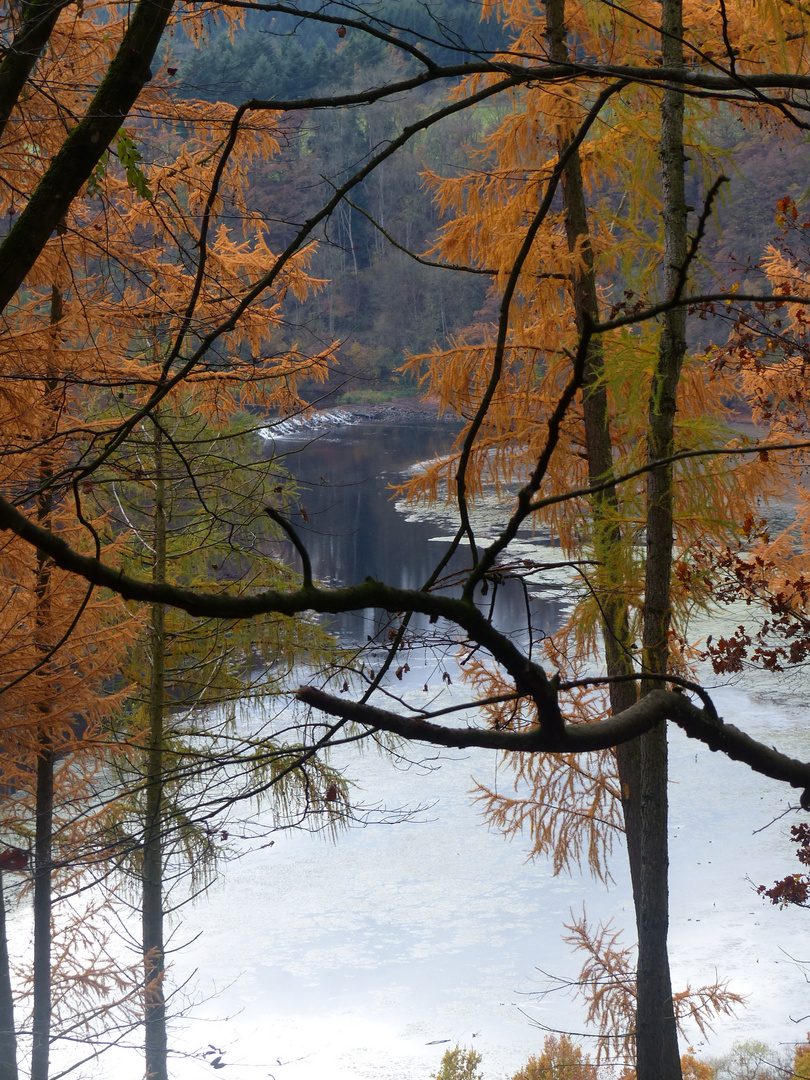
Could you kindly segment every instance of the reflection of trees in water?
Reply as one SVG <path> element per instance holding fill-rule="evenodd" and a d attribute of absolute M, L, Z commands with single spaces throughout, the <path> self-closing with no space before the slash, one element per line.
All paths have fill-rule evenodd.
<path fill-rule="evenodd" d="M 444 424 L 359 425 L 315 439 L 301 449 L 281 439 L 275 445 L 275 454 L 286 454 L 285 463 L 299 482 L 299 513 L 293 516 L 294 525 L 310 555 L 315 579 L 325 583 L 352 584 L 370 577 L 404 588 L 420 588 L 431 574 L 444 548 L 437 540 L 457 528 L 449 513 L 441 505 L 423 513 L 418 507 L 409 508 L 396 498 L 394 488 L 405 480 L 416 462 L 443 454 L 449 447 L 454 430 Z M 526 593 L 520 581 L 507 579 L 481 597 L 482 610 L 488 611 L 494 602 L 494 621 L 501 627 L 524 633 L 527 623 Z M 382 644 L 392 619 L 388 614 L 371 610 L 331 617 L 330 624 L 345 639 L 364 644 L 370 638 Z M 533 634 L 540 634 L 560 625 L 561 600 L 547 595 L 531 595 Z M 441 621 L 431 628 L 427 616 L 416 616 L 411 623 L 412 633 L 422 635 L 430 628 L 430 644 L 437 649 L 456 647 L 457 636 L 443 632 Z M 484 500 L 478 514 L 483 526 L 497 524 L 508 515 L 508 506 L 494 500 Z M 462 547 L 442 574 L 448 582 L 467 566 L 468 556 Z M 530 538 L 532 549 L 549 548 L 541 535 Z M 290 543 L 286 555 L 297 568 L 297 555 Z"/>

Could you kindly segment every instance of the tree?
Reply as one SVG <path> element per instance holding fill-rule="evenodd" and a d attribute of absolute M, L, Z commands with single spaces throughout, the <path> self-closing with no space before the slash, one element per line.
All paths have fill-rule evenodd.
<path fill-rule="evenodd" d="M 99 305 L 117 363 L 73 376 L 77 385 L 100 384 L 124 395 L 119 417 L 90 425 L 79 394 L 72 422 L 83 435 L 65 443 L 67 458 L 52 477 L 33 479 L 15 500 L 0 501 L 0 523 L 63 570 L 136 602 L 172 605 L 200 618 L 243 618 L 381 607 L 402 619 L 386 662 L 358 699 L 306 686 L 298 698 L 330 715 L 324 741 L 350 721 L 435 744 L 554 754 L 599 751 L 627 744 L 628 768 L 639 768 L 628 795 L 654 806 L 657 835 L 631 837 L 631 848 L 665 862 L 662 845 L 663 723 L 671 720 L 710 746 L 797 787 L 810 799 L 810 769 L 720 721 L 708 695 L 679 663 L 683 645 L 670 622 L 674 596 L 687 579 L 708 597 L 708 579 L 683 555 L 671 574 L 673 466 L 692 469 L 692 498 L 673 520 L 678 537 L 693 535 L 706 517 L 726 524 L 711 536 L 724 544 L 740 497 L 761 482 L 761 446 L 739 445 L 704 421 L 705 405 L 736 384 L 707 384 L 698 361 L 685 362 L 681 313 L 702 302 L 805 303 L 801 293 L 692 292 L 689 275 L 710 215 L 712 188 L 686 244 L 679 115 L 683 93 L 707 96 L 751 112 L 770 108 L 792 121 L 797 110 L 785 94 L 806 88 L 803 13 L 766 4 L 691 8 L 684 35 L 677 4 L 632 6 L 627 15 L 608 5 L 584 5 L 574 40 L 543 43 L 545 21 L 514 11 L 525 36 L 511 52 L 444 66 L 403 32 L 345 10 L 308 13 L 308 17 L 352 35 L 370 35 L 403 53 L 412 66 L 387 85 L 328 94 L 321 100 L 248 102 L 236 109 L 178 106 L 164 89 L 172 69 L 149 84 L 149 67 L 173 5 L 140 0 L 128 21 L 111 26 L 102 7 L 91 18 L 37 4 L 25 10 L 14 46 L 0 60 L 0 116 L 31 119 L 31 138 L 7 142 L 5 154 L 25 183 L 6 194 L 6 207 L 25 205 L 0 246 L 0 303 L 17 344 L 49 325 L 34 290 L 52 287 L 54 258 L 80 239 L 89 251 L 95 220 L 85 216 L 84 185 L 117 185 L 107 210 L 129 228 L 126 255 L 114 263 L 126 300 L 127 347 L 115 336 L 124 308 Z M 453 261 L 494 277 L 498 321 L 457 353 L 475 357 L 475 366 L 436 358 L 434 383 L 471 418 L 454 458 L 427 476 L 427 486 L 449 479 L 462 524 L 449 550 L 468 549 L 469 567 L 458 598 L 436 588 L 449 552 L 421 590 L 398 590 L 373 581 L 331 590 L 313 584 L 305 550 L 290 526 L 302 563 L 302 585 L 241 595 L 145 577 L 78 549 L 22 511 L 41 490 L 59 495 L 70 483 L 78 497 L 112 455 L 185 379 L 216 379 L 241 347 L 252 349 L 285 290 L 313 287 L 305 272 L 309 241 L 331 215 L 348 241 L 353 190 L 421 132 L 459 113 L 517 94 L 520 101 L 503 130 L 532 135 L 522 118 L 537 116 L 538 89 L 559 100 L 559 128 L 539 168 L 532 162 L 524 202 L 501 198 L 519 185 L 508 168 L 486 176 L 489 204 L 463 193 L 476 220 L 447 225 L 444 254 L 464 230 L 478 229 L 476 258 Z M 277 149 L 276 113 L 361 104 L 470 76 L 451 103 L 418 112 L 335 187 L 277 255 L 258 239 L 238 240 L 213 227 L 229 185 L 239 188 L 235 149 L 245 137 L 257 156 Z M 561 646 L 541 664 L 534 646 L 502 635 L 474 601 L 482 589 L 497 589 L 500 574 L 526 571 L 508 560 L 518 530 L 546 515 L 562 536 L 573 535 L 595 505 L 598 562 L 590 621 L 582 623 L 583 640 L 599 622 L 617 647 L 604 676 L 568 669 Z M 491 679 L 473 705 L 506 705 L 508 724 L 450 727 L 440 714 L 401 715 L 369 701 L 391 673 L 412 612 L 444 620 Z M 637 137 L 639 169 L 662 147 L 667 169 L 664 275 L 643 223 L 644 199 L 612 207 L 590 246 L 610 253 L 607 266 L 632 269 L 633 295 L 606 297 L 596 315 L 586 309 L 588 225 L 576 225 L 575 152 L 615 170 L 627 159 L 628 134 Z M 661 1041 L 639 1020 L 641 1078 L 678 1073 L 665 969 L 666 897 L 660 893 L 648 910 L 650 951 L 642 964 L 646 1006 L 666 1017 Z M 121 130 L 136 99 L 140 110 L 158 102 L 191 137 L 215 117 L 224 127 L 221 149 L 195 135 L 168 166 L 143 160 L 142 130 Z M 51 34 L 63 33 L 72 58 L 112 56 L 103 73 L 96 69 L 69 106 L 76 121 L 68 133 L 48 94 L 30 98 L 65 49 L 38 55 Z M 469 512 L 477 484 L 487 477 L 520 485 L 509 519 L 493 541 L 480 541 Z M 291 404 L 301 367 L 322 368 L 332 349 L 310 359 L 290 352 L 271 364 L 282 385 L 276 399 Z M 641 423 L 605 433 L 601 386 L 611 400 L 623 393 Z M 129 354 L 140 333 L 151 340 L 157 329 L 166 344 L 159 359 L 132 371 Z M 582 725 L 582 690 L 611 683 L 613 712 L 593 701 L 594 722 Z M 647 584 L 642 588 L 633 541 L 642 525 L 647 533 Z M 695 405 L 689 425 L 672 427 L 677 394 Z M 725 486 L 715 458 L 748 463 Z M 133 255 L 143 235 L 158 238 L 158 255 Z M 74 283 L 77 326 L 92 294 Z M 580 434 L 586 412 L 597 428 L 582 457 Z M 94 354 L 98 332 L 85 317 L 84 349 Z M 626 655 L 638 637 L 643 663 L 629 666 Z M 286 4 L 255 4 L 256 11 L 297 13 Z M 578 309 L 568 303 L 571 279 L 584 293 Z M 644 173 L 634 177 L 634 193 L 653 191 Z M 667 327 L 654 346 L 650 324 L 660 317 Z M 521 336 L 533 319 L 544 343 Z M 665 134 L 660 136 L 656 95 L 664 102 Z M 620 685 L 641 688 L 617 705 Z M 654 1063 L 661 1047 L 669 1047 L 662 1073 Z M 565 221 L 553 218 L 562 188 Z M 629 242 L 612 244 L 611 222 Z M 595 152 L 594 133 L 611 134 Z M 509 210 L 495 225 L 499 198 Z M 94 33 L 99 50 L 81 49 Z M 104 157 L 113 146 L 121 169 Z"/>
<path fill-rule="evenodd" d="M 685 1080 L 716 1080 L 716 1073 L 713 1067 L 708 1063 L 696 1059 L 692 1053 L 687 1053 L 681 1056 L 682 1073 Z"/>
<path fill-rule="evenodd" d="M 525 1065 L 514 1075 L 513 1080 L 597 1080 L 599 1073 L 598 1067 L 591 1063 L 589 1055 L 583 1053 L 581 1048 L 573 1043 L 567 1035 L 555 1036 L 551 1035 L 546 1037 L 542 1054 L 538 1057 L 532 1056 Z"/>
<path fill-rule="evenodd" d="M 1 572 L 9 598 L 3 613 L 3 655 L 8 679 L 2 707 L 3 785 L 9 805 L 3 813 L 6 841 L 32 849 L 34 969 L 28 985 L 31 1007 L 31 1075 L 39 1080 L 47 1076 L 51 1043 L 73 998 L 76 970 L 66 966 L 60 976 L 60 993 L 54 1001 L 51 961 L 64 948 L 65 900 L 57 904 L 55 889 L 68 894 L 75 883 L 75 866 L 91 858 L 84 841 L 98 812 L 76 812 L 76 806 L 92 799 L 96 772 L 104 757 L 102 723 L 107 711 L 119 705 L 126 688 L 112 686 L 111 679 L 137 629 L 137 619 L 109 599 L 98 596 L 12 540 L 5 544 Z M 10 454 L 3 459 L 1 484 L 11 494 L 28 480 L 46 485 L 65 460 L 60 425 L 64 407 L 63 367 L 59 326 L 63 311 L 62 278 L 68 269 L 61 259 L 50 271 L 52 283 L 44 307 L 48 331 L 28 333 L 25 354 L 29 375 L 6 402 L 6 429 Z M 17 1055 L 9 957 L 4 931 L 1 957 L 4 992 L 3 1055 L 11 1076 L 17 1069 Z M 35 498 L 36 517 L 46 531 L 70 536 L 75 523 L 62 501 L 45 489 Z M 20 343 L 9 334 L 6 359 L 14 355 Z M 18 450 L 27 440 L 32 450 L 23 457 Z M 79 544 L 86 542 L 80 533 L 72 533 Z"/>
<path fill-rule="evenodd" d="M 612 1060 L 629 1064 L 622 1070 L 636 1076 L 639 1071 L 635 1049 L 637 1042 L 635 1025 L 642 985 L 637 976 L 637 965 L 633 963 L 632 950 L 622 946 L 620 933 L 610 924 L 591 927 L 584 915 L 566 928 L 571 932 L 566 939 L 586 956 L 575 987 L 576 993 L 587 1005 L 587 1021 L 598 1026 L 600 1037 L 596 1058 L 598 1064 Z M 744 1002 L 741 997 L 729 989 L 726 982 L 693 988 L 690 984 L 672 996 L 671 1008 L 679 1033 L 689 1021 L 696 1025 L 703 1037 L 710 1035 L 714 1019 L 734 1012 Z M 686 1054 L 678 1062 L 679 1068 L 693 1067 Z"/>
<path fill-rule="evenodd" d="M 5 875 L 27 870 L 30 848 L 33 882 L 34 966 L 16 1003 L 19 1017 L 32 1007 L 32 1017 L 23 1026 L 33 1034 L 31 1074 L 47 1076 L 50 1045 L 69 1017 L 79 980 L 79 961 L 68 952 L 56 979 L 52 978 L 51 959 L 66 952 L 65 936 L 75 931 L 70 901 L 82 869 L 94 863 L 94 853 L 87 840 L 105 814 L 95 801 L 99 770 L 106 755 L 103 722 L 109 710 L 119 707 L 127 688 L 111 686 L 110 674 L 120 663 L 137 629 L 136 619 L 107 599 L 94 596 L 34 558 L 25 549 L 15 552 L 7 546 L 2 571 L 11 601 L 5 605 L 3 650 L 11 685 L 3 700 L 2 727 L 4 804 L 1 823 L 5 842 L 13 845 L 6 853 Z M 3 1055 L 12 1076 L 17 1062 L 11 965 L 4 926 L 0 960 L 4 990 Z M 61 518 L 57 511 L 51 513 L 49 525 Z M 70 1016 L 71 1031 L 77 1031 L 76 1016 Z M 88 925 L 95 921 L 88 907 Z"/>
<path fill-rule="evenodd" d="M 721 1080 L 777 1080 L 777 1078 L 792 1075 L 791 1063 L 780 1058 L 770 1047 L 758 1040 L 750 1039 L 734 1045 L 730 1053 L 713 1064 L 716 1076 Z"/>
<path fill-rule="evenodd" d="M 810 1072 L 810 1046 L 807 1044 L 801 1044 L 796 1047 L 794 1055 L 793 1069 L 794 1075 L 804 1080 Z"/>
<path fill-rule="evenodd" d="M 182 882 L 190 880 L 192 896 L 217 863 L 217 838 L 229 835 L 236 802 L 260 801 L 264 792 L 273 797 L 278 828 L 306 815 L 323 818 L 323 827 L 335 830 L 348 803 L 345 783 L 325 761 L 301 762 L 299 748 L 262 729 L 257 716 L 247 733 L 236 712 L 248 704 L 259 713 L 273 697 L 277 697 L 293 663 L 325 664 L 336 659 L 331 637 L 306 619 L 267 619 L 261 627 L 196 621 L 160 604 L 152 606 L 149 626 L 122 665 L 131 690 L 127 709 L 108 729 L 118 748 L 111 759 L 122 782 L 113 834 L 124 871 L 136 879 L 141 895 L 146 1076 L 167 1077 L 165 917 L 188 901 Z M 243 441 L 254 425 L 221 415 L 215 427 L 206 416 L 206 388 L 195 395 L 187 392 L 165 403 L 108 464 L 107 476 L 96 485 L 94 496 L 101 504 L 115 502 L 110 516 L 129 539 L 131 565 L 151 571 L 154 582 L 166 582 L 168 574 L 192 580 L 216 566 L 220 586 L 245 591 L 289 580 L 289 571 L 270 555 L 273 525 L 261 504 L 286 504 L 290 483 L 281 468 L 251 458 Z"/>
<path fill-rule="evenodd" d="M 473 1049 L 466 1050 L 456 1045 L 453 1049 L 449 1049 L 444 1053 L 440 1067 L 436 1074 L 432 1074 L 432 1080 L 483 1080 L 482 1074 L 477 1070 L 482 1060 L 481 1055 Z"/>
<path fill-rule="evenodd" d="M 623 218 L 616 214 L 614 194 L 599 189 L 617 129 L 636 143 L 636 176 L 652 174 L 651 151 L 658 143 L 663 207 L 661 296 L 677 297 L 687 283 L 689 264 L 684 168 L 684 105 L 682 92 L 669 86 L 662 92 L 660 136 L 648 91 L 608 86 L 612 125 L 594 120 L 593 150 L 583 168 L 575 118 L 586 112 L 591 99 L 576 88 L 538 88 L 490 137 L 483 154 L 489 168 L 435 182 L 441 199 L 457 211 L 440 247 L 445 258 L 477 264 L 487 261 L 508 274 L 515 261 L 515 221 L 534 212 L 536 170 L 552 171 L 554 153 L 566 160 L 560 171 L 562 220 L 549 214 L 537 230 L 524 274 L 511 297 L 510 326 L 491 351 L 478 342 L 438 351 L 428 358 L 427 377 L 451 408 L 465 392 L 475 399 L 489 374 L 484 364 L 502 365 L 475 448 L 466 441 L 458 459 L 472 496 L 486 471 L 507 482 L 542 435 L 537 418 L 553 408 L 562 379 L 559 363 L 587 339 L 583 357 L 581 414 L 568 410 L 553 484 L 583 488 L 582 447 L 587 463 L 587 483 L 597 488 L 589 506 L 591 522 L 571 514 L 561 523 L 552 506 L 547 523 L 573 557 L 584 558 L 581 540 L 572 541 L 572 519 L 597 566 L 586 571 L 590 595 L 572 616 L 567 643 L 555 652 L 576 665 L 592 646 L 581 631 L 584 605 L 597 606 L 614 713 L 636 702 L 635 672 L 642 694 L 661 684 L 649 676 L 673 670 L 670 633 L 685 634 L 672 620 L 677 593 L 672 580 L 674 538 L 678 529 L 674 492 L 675 413 L 678 397 L 682 415 L 690 403 L 681 379 L 686 349 L 686 309 L 677 305 L 664 309 L 660 336 L 624 340 L 623 355 L 588 337 L 588 328 L 600 322 L 601 308 L 615 292 L 616 266 L 622 258 L 635 270 L 625 289 L 643 293 L 657 286 L 650 274 L 651 227 L 643 222 L 649 210 L 642 196 Z M 611 818 L 602 808 L 611 788 L 621 790 L 639 934 L 637 1050 L 640 1074 L 678 1077 L 680 1069 L 667 956 L 667 781 L 665 729 L 660 726 L 617 751 L 618 785 L 589 781 L 601 805 L 580 828 Z M 547 3 L 533 20 L 507 3 L 503 9 L 519 34 L 514 50 L 527 51 L 531 41 L 546 37 L 551 61 L 571 62 L 566 35 L 598 57 L 605 25 L 584 7 L 567 12 L 564 3 Z M 679 3 L 662 6 L 662 55 L 667 68 L 684 65 L 683 20 Z M 689 542 L 707 525 L 721 543 L 746 510 L 744 496 L 726 520 L 697 525 L 698 501 L 681 494 L 680 514 L 693 516 Z M 637 12 L 611 17 L 610 50 L 637 50 Z M 645 444 L 649 466 L 646 491 L 615 490 L 616 458 L 622 459 L 623 471 L 638 465 Z M 539 769 L 534 805 L 559 804 L 560 784 Z M 521 811 L 489 796 L 500 821 L 514 829 Z M 618 403 L 643 397 L 646 388 L 648 413 L 642 424 Z M 646 558 L 638 558 L 632 516 L 644 514 Z M 615 91 L 633 100 L 637 118 L 634 131 L 623 124 L 624 110 Z M 546 824 L 532 828 L 560 849 L 563 833 Z M 477 678 L 485 697 L 504 692 L 485 672 Z M 468 371 L 482 368 L 478 390 L 463 386 Z M 689 445 L 688 416 L 680 419 L 680 445 Z M 589 216 L 585 186 L 601 193 Z M 504 727 L 510 706 L 500 705 L 494 723 Z M 598 842 L 592 836 L 586 845 L 594 867 Z M 630 255 L 626 235 L 628 217 L 635 225 Z M 712 407 L 703 395 L 698 405 L 706 415 Z M 582 784 L 573 784 L 574 797 L 582 799 Z M 559 459 L 568 452 L 570 473 Z M 563 229 L 568 251 L 559 251 Z M 705 473 L 691 482 L 705 484 Z"/>
<path fill-rule="evenodd" d="M 167 379 L 155 338 L 175 325 L 182 305 L 177 290 L 197 293 L 198 321 L 183 328 L 193 337 L 207 318 L 216 317 L 264 244 L 254 229 L 220 227 L 210 250 L 210 279 L 187 266 L 188 224 L 206 193 L 217 134 L 211 129 L 196 141 L 182 141 L 170 124 L 193 117 L 192 102 L 173 109 L 169 94 L 159 92 L 141 99 L 143 109 L 161 109 L 160 164 L 150 174 L 132 131 L 117 125 L 109 153 L 104 145 L 81 197 L 60 217 L 44 256 L 5 315 L 2 355 L 4 435 L 3 487 L 11 499 L 32 486 L 36 517 L 46 530 L 92 545 L 98 553 L 123 541 L 110 516 L 110 501 L 97 497 L 108 477 L 77 481 L 68 462 L 73 453 L 83 456 L 103 429 L 117 427 L 122 406 Z M 73 578 L 65 579 L 49 560 L 8 542 L 1 569 L 14 597 L 4 612 L 4 648 L 10 677 L 5 688 L 3 738 L 9 758 L 2 781 L 8 791 L 33 791 L 34 942 L 31 1077 L 47 1080 L 50 1052 L 73 1001 L 71 955 L 54 936 L 54 888 L 75 887 L 83 871 L 108 872 L 109 792 L 98 792 L 96 772 L 109 757 L 102 724 L 132 690 L 119 676 L 142 621 L 109 597 L 98 597 Z M 75 12 L 60 4 L 26 9 L 18 26 L 14 8 L 4 15 L 15 44 L 4 56 L 0 96 L 7 94 L 2 205 L 11 222 L 65 139 L 65 110 L 76 116 L 92 98 L 104 113 L 116 99 L 94 85 L 114 39 L 126 42 L 121 58 L 124 81 L 140 48 L 156 48 L 152 10 L 131 21 L 100 3 Z M 198 407 L 210 423 L 234 410 L 236 384 L 244 405 L 295 401 L 296 376 L 322 374 L 327 350 L 313 362 L 299 354 L 271 360 L 258 353 L 280 321 L 277 295 L 243 322 L 231 341 L 234 352 L 251 349 L 253 360 L 227 372 L 228 354 L 211 355 L 196 376 L 208 391 Z M 160 737 L 161 675 L 156 664 L 153 694 L 152 774 L 146 785 L 149 822 L 144 851 L 149 912 L 145 915 L 147 1031 L 162 1031 L 162 893 Z M 270 129 L 259 124 L 226 173 L 232 207 L 243 209 L 244 170 L 255 153 L 264 158 L 276 143 Z M 11 1068 L 17 1057 L 9 976 L 7 968 L 3 1055 Z M 99 968 L 90 981 L 102 996 L 129 974 Z M 281 286 L 303 293 L 314 284 L 300 264 Z M 27 835 L 27 805 L 15 798 L 16 831 Z M 149 1072 L 165 1071 L 165 1051 L 150 1055 Z M 70 86 L 55 106 L 49 86 Z M 161 637 L 162 616 L 154 609 L 152 632 Z M 94 809 L 78 816 L 73 808 L 84 801 Z M 272 367 L 272 386 L 258 375 Z M 78 1019 L 71 1015 L 68 1030 L 76 1035 Z M 114 355 L 118 369 L 111 380 L 109 362 Z"/>

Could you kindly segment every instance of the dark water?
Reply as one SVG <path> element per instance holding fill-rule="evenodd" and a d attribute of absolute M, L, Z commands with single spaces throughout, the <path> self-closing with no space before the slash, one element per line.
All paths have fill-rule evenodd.
<path fill-rule="evenodd" d="M 295 526 L 310 555 L 314 577 L 326 585 L 356 584 L 369 576 L 400 588 L 422 588 L 446 548 L 440 539 L 455 530 L 441 511 L 437 519 L 409 520 L 410 515 L 395 507 L 394 487 L 406 481 L 414 464 L 439 456 L 450 448 L 454 432 L 445 424 L 414 423 L 398 425 L 360 424 L 335 428 L 327 434 L 307 440 L 301 436 L 267 441 L 267 453 L 279 455 L 300 484 L 299 502 L 306 514 L 294 517 Z M 518 581 L 509 581 L 498 588 L 492 617 L 500 628 L 525 637 L 527 630 L 527 599 Z M 381 615 L 375 618 L 371 630 L 368 614 L 339 616 L 334 627 L 344 640 L 361 641 L 380 632 L 389 619 Z M 557 600 L 532 597 L 530 604 L 533 633 L 539 636 L 560 624 L 561 606 Z M 469 567 L 469 552 L 461 549 L 443 574 L 451 574 Z M 300 565 L 291 545 L 286 553 L 292 565 Z M 488 609 L 492 599 L 492 591 L 480 603 Z M 510 502 L 504 503 L 503 521 L 511 508 Z M 424 621 L 414 620 L 414 628 L 424 627 Z M 545 545 L 541 537 L 531 542 Z"/>

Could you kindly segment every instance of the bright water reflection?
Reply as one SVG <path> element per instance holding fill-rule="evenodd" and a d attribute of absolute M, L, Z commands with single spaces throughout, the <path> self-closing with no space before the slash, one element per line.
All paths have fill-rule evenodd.
<path fill-rule="evenodd" d="M 533 995 L 550 984 L 538 970 L 574 978 L 580 964 L 561 940 L 566 922 L 586 904 L 591 921 L 613 918 L 632 940 L 632 913 L 623 853 L 617 849 L 610 892 L 586 878 L 554 879 L 544 861 L 526 865 L 523 841 L 508 843 L 483 825 L 469 799 L 472 778 L 503 788 L 511 778 L 485 751 L 436 756 L 427 750 L 415 763 L 393 762 L 373 754 L 344 760 L 361 802 L 432 807 L 404 824 L 353 830 L 335 846 L 306 834 L 282 834 L 274 845 L 233 864 L 182 929 L 183 941 L 201 935 L 177 956 L 178 977 L 198 969 L 200 992 L 216 995 L 197 1011 L 203 1019 L 186 1026 L 179 1039 L 191 1053 L 212 1043 L 225 1049 L 229 1077 L 275 1076 L 278 1080 L 427 1080 L 450 1041 L 479 1046 L 487 1080 L 509 1078 L 544 1038 L 528 1021 L 575 1031 L 583 1031 L 582 1010 L 563 994 Z M 810 960 L 804 946 L 807 913 L 774 909 L 758 900 L 751 886 L 795 870 L 785 837 L 791 819 L 760 831 L 788 805 L 790 792 L 673 733 L 672 746 L 672 953 L 675 984 L 697 986 L 725 976 L 750 1002 L 741 1017 L 718 1024 L 718 1049 L 742 1037 L 786 1042 L 803 1036 L 806 1025 L 790 1021 L 810 1013 L 804 971 L 791 959 Z M 449 531 L 441 513 L 411 520 L 388 499 L 388 489 L 411 463 L 440 451 L 448 434 L 442 428 L 381 429 L 362 426 L 321 439 L 294 463 L 298 475 L 312 484 L 303 498 L 310 520 L 305 536 L 319 579 L 349 582 L 371 575 L 412 587 L 426 579 L 438 552 L 434 538 Z M 774 693 L 773 682 L 760 677 L 749 685 L 716 691 L 725 718 L 808 757 L 804 683 Z M 566 598 L 559 593 L 535 601 L 536 626 L 555 626 Z M 361 641 L 375 629 L 373 618 L 345 618 L 337 625 L 342 636 Z M 429 658 L 413 659 L 409 694 L 436 677 Z M 502 625 L 520 625 L 524 606 L 519 595 L 498 610 Z M 177 1077 L 210 1075 L 209 1066 L 192 1060 L 177 1064 Z"/>

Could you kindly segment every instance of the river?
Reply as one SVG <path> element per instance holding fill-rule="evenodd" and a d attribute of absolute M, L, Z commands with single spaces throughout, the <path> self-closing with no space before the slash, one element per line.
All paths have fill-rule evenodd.
<path fill-rule="evenodd" d="M 417 747 L 404 756 L 346 753 L 338 760 L 354 783 L 354 800 L 390 823 L 351 828 L 336 844 L 304 831 L 284 832 L 229 864 L 203 900 L 186 910 L 173 940 L 174 978 L 194 1005 L 172 1032 L 172 1043 L 183 1055 L 171 1067 L 178 1079 L 211 1076 L 205 1050 L 221 1052 L 227 1080 L 266 1076 L 287 1080 L 426 1080 L 456 1041 L 479 1049 L 485 1080 L 508 1080 L 529 1055 L 542 1049 L 545 1027 L 584 1032 L 583 1009 L 556 980 L 575 979 L 581 962 L 564 941 L 565 924 L 585 908 L 591 923 L 611 919 L 632 943 L 632 910 L 624 853 L 616 846 L 609 888 L 584 874 L 555 878 L 545 860 L 527 862 L 525 838 L 508 841 L 485 824 L 469 796 L 474 780 L 503 789 L 511 775 L 487 751 L 440 753 Z M 805 973 L 807 912 L 775 909 L 758 898 L 752 887 L 796 870 L 787 834 L 793 815 L 778 821 L 792 793 L 672 732 L 672 964 L 677 989 L 725 980 L 748 1000 L 737 1016 L 720 1019 L 710 1047 L 691 1035 L 699 1054 L 719 1053 L 745 1037 L 786 1045 L 804 1037 L 810 1005 Z M 298 475 L 309 520 L 302 533 L 318 579 L 346 583 L 372 575 L 405 587 L 425 580 L 453 524 L 446 512 L 416 513 L 392 501 L 390 485 L 401 482 L 410 466 L 443 450 L 448 429 L 426 424 L 401 427 L 365 425 L 333 430 L 305 447 L 303 438 L 276 442 Z M 726 719 L 807 758 L 806 682 L 757 677 L 747 683 L 714 689 Z M 433 654 L 416 650 L 409 658 L 408 694 L 452 695 Z M 533 602 L 535 630 L 554 629 L 570 601 L 560 581 Z M 344 640 L 362 642 L 380 630 L 375 614 L 367 611 L 332 624 Z M 504 625 L 519 625 L 525 605 L 519 588 L 501 596 L 496 618 Z M 553 552 L 540 537 L 523 536 L 522 545 Z M 504 509 L 488 507 L 493 526 Z"/>

